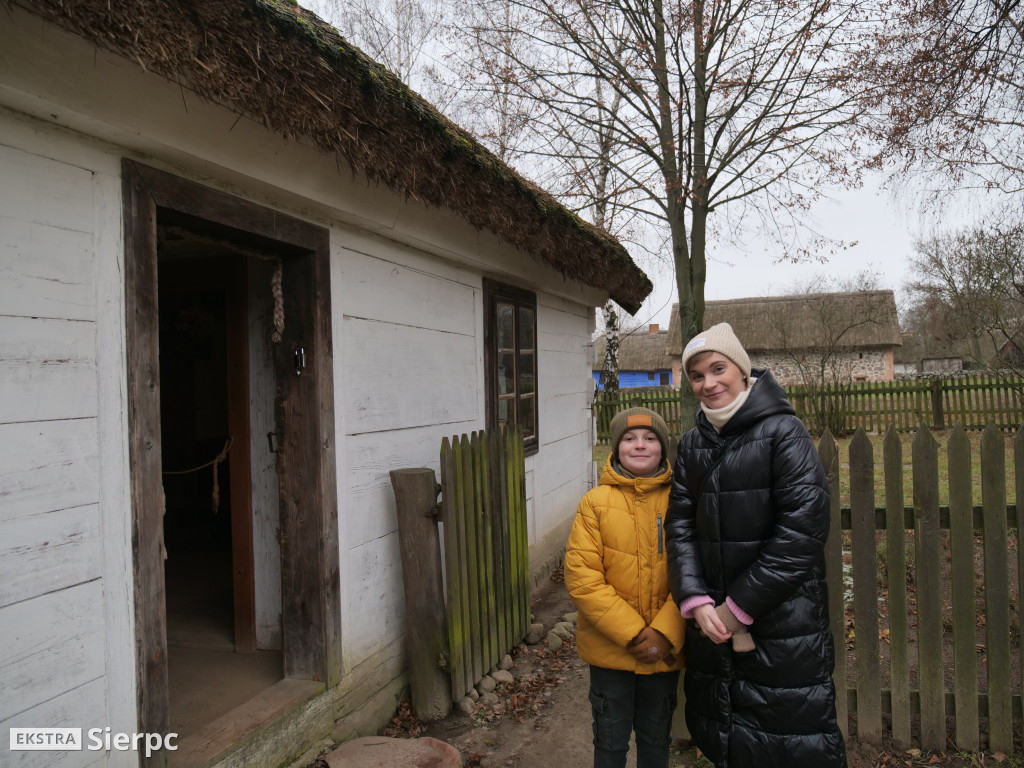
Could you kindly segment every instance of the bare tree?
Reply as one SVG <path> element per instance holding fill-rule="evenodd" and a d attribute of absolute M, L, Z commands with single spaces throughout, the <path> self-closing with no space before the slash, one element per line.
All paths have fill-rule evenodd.
<path fill-rule="evenodd" d="M 915 244 L 916 255 L 911 262 L 916 279 L 907 286 L 915 303 L 921 307 L 926 332 L 947 343 L 954 343 L 968 351 L 969 359 L 977 365 L 1004 367 L 1024 376 L 1024 222 L 1007 225 L 979 226 L 952 232 L 938 233 Z M 993 360 L 991 350 L 996 350 L 997 359 Z"/>
<path fill-rule="evenodd" d="M 893 291 L 877 289 L 877 279 L 867 272 L 845 281 L 820 277 L 807 282 L 801 289 L 775 303 L 769 303 L 765 320 L 772 338 L 771 347 L 784 365 L 796 371 L 803 388 L 801 400 L 807 427 L 817 435 L 827 429 L 834 435 L 848 434 L 851 392 L 861 361 L 859 352 L 853 352 L 854 346 L 882 346 L 883 340 L 890 345 L 900 330 Z"/>
<path fill-rule="evenodd" d="M 304 0 L 303 4 L 329 21 L 344 35 L 350 38 L 370 56 L 386 66 L 404 82 L 415 87 L 421 85 L 418 81 L 423 70 L 422 58 L 425 51 L 436 38 L 443 20 L 443 0 Z"/>
<path fill-rule="evenodd" d="M 857 68 L 863 79 L 859 86 L 879 118 L 875 125 L 875 138 L 882 142 L 877 163 L 894 162 L 899 175 L 919 169 L 937 177 L 936 195 L 951 187 L 999 190 L 1020 198 L 1024 190 L 1024 8 L 1019 0 L 879 0 L 886 23 L 879 27 L 873 43 L 858 54 Z"/>
<path fill-rule="evenodd" d="M 790 237 L 793 225 L 826 184 L 854 182 L 852 143 L 840 130 L 853 126 L 859 114 L 856 100 L 838 90 L 851 73 L 845 46 L 854 44 L 861 2 L 807 2 L 766 0 L 479 0 L 490 25 L 481 39 L 500 39 L 514 32 L 501 26 L 505 7 L 515 8 L 520 30 L 530 35 L 530 49 L 547 51 L 545 56 L 524 58 L 511 51 L 505 82 L 519 89 L 520 96 L 544 106 L 530 126 L 537 136 L 530 154 L 533 173 L 578 211 L 593 206 L 601 186 L 593 181 L 605 173 L 604 200 L 614 201 L 618 221 L 653 221 L 666 232 L 666 248 L 675 271 L 683 339 L 702 330 L 708 245 L 741 227 L 765 228 L 785 239 L 786 254 L 794 259 L 807 255 Z"/>

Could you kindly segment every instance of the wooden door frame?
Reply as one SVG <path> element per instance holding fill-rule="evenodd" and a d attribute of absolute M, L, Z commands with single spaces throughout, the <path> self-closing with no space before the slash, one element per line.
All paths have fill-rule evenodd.
<path fill-rule="evenodd" d="M 331 687 L 340 680 L 340 587 L 333 398 L 333 370 L 328 229 L 126 159 L 122 161 L 125 268 L 127 397 L 135 611 L 137 696 L 139 732 L 166 733 L 169 727 L 166 620 L 162 523 L 164 508 L 161 453 L 157 241 L 157 218 L 193 221 L 236 243 L 278 253 L 283 263 L 284 332 L 274 354 L 278 390 L 276 407 L 277 461 L 281 503 L 282 635 L 285 677 L 320 681 Z M 305 352 L 305 369 L 296 370 L 294 353 L 301 347 Z"/>

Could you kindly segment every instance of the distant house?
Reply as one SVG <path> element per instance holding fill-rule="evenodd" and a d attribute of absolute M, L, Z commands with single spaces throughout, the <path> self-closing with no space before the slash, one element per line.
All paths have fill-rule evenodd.
<path fill-rule="evenodd" d="M 176 747 L 147 759 L 136 751 L 11 752 L 0 743 L 0 766 L 285 766 L 328 736 L 372 735 L 391 718 L 410 680 L 401 559 L 391 469 L 438 468 L 442 438 L 511 422 L 524 430 L 529 559 L 535 580 L 558 562 L 581 495 L 591 486 L 591 344 L 595 310 L 609 298 L 635 312 L 653 286 L 617 240 L 585 222 L 505 164 L 314 14 L 281 0 L 199 2 L 11 0 L 0 13 L 0 673 L 0 728 L 77 728 L 111 735 L 177 733 Z"/>
<path fill-rule="evenodd" d="M 995 357 L 1001 364 L 1018 370 L 1024 367 L 1024 335 L 1019 335 L 1011 339 L 1008 339 L 1000 345 Z"/>
<path fill-rule="evenodd" d="M 820 367 L 822 358 L 826 357 L 854 381 L 887 381 L 895 379 L 894 354 L 901 344 L 895 299 L 892 291 L 882 290 L 750 298 L 706 302 L 704 324 L 705 329 L 720 322 L 729 322 L 746 348 L 754 368 L 769 368 L 778 381 L 784 385 L 802 383 L 801 369 Z M 675 381 L 680 381 L 680 367 L 683 345 L 678 316 L 678 306 L 674 304 L 668 337 L 668 350 L 673 359 Z"/>
<path fill-rule="evenodd" d="M 928 335 L 904 333 L 902 337 L 902 345 L 896 352 L 896 375 L 904 376 L 953 374 L 964 371 L 999 367 L 1004 351 L 1009 352 L 1012 348 L 1008 341 L 998 347 L 990 338 L 982 337 L 975 339 L 941 339 Z"/>
<path fill-rule="evenodd" d="M 628 388 L 677 385 L 678 377 L 673 375 L 673 361 L 667 350 L 669 332 L 660 330 L 658 324 L 651 324 L 646 332 L 641 329 L 623 335 L 620 339 L 618 351 L 619 388 Z M 602 335 L 595 343 L 595 360 L 593 364 L 593 377 L 598 388 L 602 388 L 600 380 L 606 354 L 607 340 Z"/>

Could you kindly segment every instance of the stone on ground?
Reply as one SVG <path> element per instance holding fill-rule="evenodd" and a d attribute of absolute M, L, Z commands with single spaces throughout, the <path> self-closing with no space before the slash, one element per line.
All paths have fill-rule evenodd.
<path fill-rule="evenodd" d="M 361 737 L 347 742 L 322 758 L 330 768 L 394 768 L 399 765 L 405 768 L 461 768 L 462 764 L 458 750 L 452 745 L 431 737 L 412 739 L 381 737 Z"/>

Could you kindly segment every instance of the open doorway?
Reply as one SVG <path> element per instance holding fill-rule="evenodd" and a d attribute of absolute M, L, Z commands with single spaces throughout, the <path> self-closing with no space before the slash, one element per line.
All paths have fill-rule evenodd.
<path fill-rule="evenodd" d="M 328 233 L 322 228 L 128 160 L 123 162 L 125 199 L 126 349 L 139 725 L 142 732 L 179 732 L 179 749 L 146 762 L 203 764 L 340 677 L 340 594 L 334 452 Z"/>
<path fill-rule="evenodd" d="M 165 499 L 164 533 L 170 711 L 171 731 L 188 736 L 283 679 L 280 625 L 281 606 L 277 492 L 271 441 L 253 441 L 252 434 L 273 433 L 274 366 L 266 365 L 273 312 L 271 289 L 276 258 L 248 250 L 223 239 L 158 220 L 158 292 L 162 474 Z"/>

